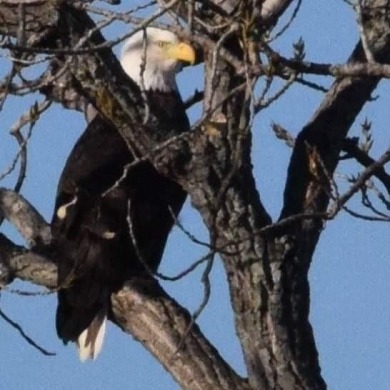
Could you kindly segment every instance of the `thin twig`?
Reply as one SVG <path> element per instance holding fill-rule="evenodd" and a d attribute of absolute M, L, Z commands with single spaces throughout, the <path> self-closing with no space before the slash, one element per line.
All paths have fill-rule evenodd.
<path fill-rule="evenodd" d="M 210 275 L 212 269 L 214 258 L 214 254 L 210 254 L 204 272 L 203 272 L 201 280 L 203 284 L 204 288 L 204 292 L 202 300 L 197 309 L 192 313 L 190 322 L 180 341 L 178 346 L 175 352 L 175 354 L 180 351 L 183 346 L 188 335 L 191 332 L 192 328 L 203 311 L 207 305 L 210 299 L 211 294 L 211 290 Z"/>
<path fill-rule="evenodd" d="M 269 42 L 275 41 L 278 38 L 285 33 L 285 32 L 291 25 L 295 19 L 298 13 L 302 3 L 302 0 L 298 0 L 298 1 L 292 14 L 290 18 L 287 22 L 274 36 L 269 38 L 268 41 Z"/>
<path fill-rule="evenodd" d="M 201 258 L 196 261 L 183 271 L 174 276 L 168 276 L 161 273 L 152 269 L 151 268 L 141 252 L 138 243 L 135 233 L 134 228 L 131 217 L 131 201 L 129 198 L 128 203 L 127 219 L 126 218 L 129 230 L 129 234 L 131 238 L 134 249 L 138 258 L 140 262 L 144 267 L 147 272 L 150 276 L 158 278 L 165 281 L 176 281 L 184 277 L 196 269 L 200 265 L 212 256 L 215 252 L 214 250 L 210 251 L 207 255 Z"/>
<path fill-rule="evenodd" d="M 171 207 L 169 207 L 169 209 L 171 216 L 175 222 L 175 225 L 178 226 L 181 231 L 194 243 L 208 248 L 209 249 L 213 250 L 213 249 L 209 243 L 200 240 L 196 238 L 196 236 L 186 229 L 177 217 Z"/>
<path fill-rule="evenodd" d="M 212 102 L 216 88 L 213 88 L 217 67 L 218 59 L 220 50 L 222 49 L 223 45 L 228 37 L 235 33 L 238 29 L 237 24 L 232 24 L 227 32 L 223 34 L 215 45 L 213 49 L 212 55 L 212 59 L 210 67 L 209 85 L 211 89 L 210 93 L 206 95 L 207 100 L 204 107 L 212 107 Z"/>
<path fill-rule="evenodd" d="M 37 344 L 36 342 L 25 333 L 21 326 L 12 320 L 0 309 L 0 317 L 1 317 L 12 327 L 17 330 L 24 340 L 29 344 L 46 356 L 55 356 L 56 354 L 57 353 L 50 352 L 45 349 Z"/>
<path fill-rule="evenodd" d="M 352 216 L 356 218 L 372 222 L 390 222 L 390 217 L 379 217 L 362 214 L 352 210 L 349 208 L 345 206 L 343 206 L 343 210 Z"/>
<path fill-rule="evenodd" d="M 202 101 L 204 97 L 204 91 L 199 91 L 196 89 L 192 96 L 191 96 L 184 102 L 184 106 L 185 110 L 189 109 L 189 108 L 198 103 Z"/>
<path fill-rule="evenodd" d="M 255 112 L 256 114 L 261 110 L 268 107 L 274 102 L 278 100 L 294 83 L 295 82 L 297 77 L 297 73 L 293 72 L 292 71 L 289 78 L 283 86 L 271 96 L 266 99 L 262 99 L 255 103 L 254 106 Z"/>
<path fill-rule="evenodd" d="M 373 203 L 372 202 L 368 194 L 369 187 L 367 186 L 369 185 L 365 185 L 361 190 L 362 200 L 363 207 L 364 206 L 380 217 L 386 218 L 390 218 L 390 216 L 389 216 L 377 209 Z"/>
<path fill-rule="evenodd" d="M 30 108 L 29 112 L 25 114 L 19 119 L 18 123 L 13 126 L 10 133 L 15 137 L 19 145 L 20 151 L 20 168 L 18 178 L 16 183 L 14 187 L 14 192 L 19 192 L 26 176 L 27 166 L 27 144 L 32 134 L 33 129 L 35 125 L 40 117 L 42 113 L 48 109 L 53 102 L 47 99 L 42 102 L 38 104 L 37 102 Z M 24 137 L 21 132 L 21 128 L 28 123 L 30 124 L 28 131 L 26 136 Z"/>

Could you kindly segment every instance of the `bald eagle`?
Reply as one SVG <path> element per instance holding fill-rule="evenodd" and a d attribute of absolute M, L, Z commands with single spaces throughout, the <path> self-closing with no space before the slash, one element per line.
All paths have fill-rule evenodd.
<path fill-rule="evenodd" d="M 110 312 L 110 294 L 122 287 L 124 281 L 136 276 L 150 277 L 150 271 L 155 271 L 159 265 L 168 235 L 184 202 L 186 194 L 178 184 L 159 174 L 149 162 L 138 163 L 126 172 L 125 167 L 135 159 L 115 127 L 98 114 L 90 123 L 69 156 L 59 182 L 52 224 L 53 235 L 58 254 L 58 306 L 56 316 L 57 335 L 65 342 L 76 342 L 81 360 L 94 359 L 101 350 L 107 317 Z M 132 35 L 124 45 L 121 56 L 121 64 L 124 70 L 145 92 L 147 104 L 161 118 L 160 127 L 155 130 L 161 132 L 174 130 L 178 132 L 188 131 L 190 126 L 176 83 L 175 77 L 183 62 L 194 63 L 195 53 L 191 46 L 181 41 L 171 32 L 150 27 Z"/>

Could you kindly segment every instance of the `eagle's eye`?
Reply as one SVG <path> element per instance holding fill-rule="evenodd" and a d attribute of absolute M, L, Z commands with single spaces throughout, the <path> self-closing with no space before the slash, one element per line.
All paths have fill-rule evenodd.
<path fill-rule="evenodd" d="M 163 41 L 157 41 L 157 45 L 162 48 L 167 45 L 167 42 Z"/>

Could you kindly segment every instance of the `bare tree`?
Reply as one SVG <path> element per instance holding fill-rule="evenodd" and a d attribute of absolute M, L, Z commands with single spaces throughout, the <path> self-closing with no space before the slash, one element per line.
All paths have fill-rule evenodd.
<path fill-rule="evenodd" d="M 205 296 L 200 309 L 192 315 L 161 288 L 157 280 L 148 284 L 131 279 L 122 290 L 112 296 L 113 322 L 142 343 L 170 373 L 183 389 L 325 389 L 326 385 L 321 373 L 316 346 L 309 318 L 309 290 L 308 273 L 325 221 L 335 218 L 342 209 L 360 218 L 389 221 L 390 179 L 384 168 L 390 159 L 390 148 L 379 158 L 370 156 L 371 136 L 369 123 L 363 124 L 361 140 L 348 137 L 348 132 L 365 103 L 369 100 L 380 80 L 390 76 L 390 2 L 385 0 L 358 1 L 351 3 L 356 12 L 360 38 L 347 63 L 338 65 L 306 62 L 303 40 L 294 44 L 294 57 L 287 58 L 273 48 L 274 35 L 288 32 L 288 26 L 298 12 L 301 2 L 292 0 L 158 1 L 158 9 L 147 18 L 137 17 L 136 10 L 117 12 L 114 4 L 98 7 L 88 1 L 46 2 L 42 0 L 0 0 L 0 20 L 1 48 L 7 51 L 11 66 L 0 86 L 0 108 L 8 97 L 40 92 L 45 98 L 22 116 L 12 131 L 21 146 L 10 171 L 21 161 L 17 184 L 13 190 L 0 190 L 0 214 L 15 225 L 25 239 L 28 249 L 16 245 L 1 235 L 0 280 L 4 286 L 17 278 L 56 290 L 56 267 L 47 249 L 50 242 L 50 227 L 33 207 L 19 194 L 25 175 L 26 143 L 29 136 L 20 131 L 23 126 L 33 127 L 43 111 L 49 109 L 52 102 L 89 114 L 91 105 L 110 121 L 142 159 L 149 159 L 160 172 L 178 182 L 187 192 L 209 231 L 208 254 L 193 265 L 207 264 L 203 276 Z M 169 28 L 198 47 L 199 60 L 205 63 L 204 91 L 197 93 L 189 104 L 202 101 L 202 115 L 189 133 L 163 140 L 151 131 L 153 123 L 159 119 L 154 112 L 147 112 L 147 124 L 143 125 L 146 114 L 134 87 L 127 79 L 111 49 L 126 36 L 106 42 L 99 30 L 115 21 L 121 21 L 139 28 L 149 24 Z M 274 124 L 275 135 L 293 147 L 285 185 L 283 206 L 278 219 L 274 222 L 262 203 L 252 172 L 251 141 L 253 119 L 297 83 L 320 90 L 314 76 L 329 76 L 335 78 L 320 106 L 295 139 L 280 125 Z M 221 257 L 229 284 L 232 309 L 248 375 L 243 379 L 227 364 L 197 326 L 196 317 L 207 301 L 210 286 L 209 273 L 217 253 Z M 348 187 L 343 193 L 334 172 L 342 158 L 354 159 L 363 166 L 360 176 L 347 178 Z M 347 202 L 359 192 L 368 215 L 361 215 L 350 209 Z M 31 81 L 21 77 L 21 69 L 36 66 L 40 75 Z M 281 29 L 277 21 L 290 7 L 291 20 Z M 165 26 L 163 16 L 168 16 L 172 23 Z"/>

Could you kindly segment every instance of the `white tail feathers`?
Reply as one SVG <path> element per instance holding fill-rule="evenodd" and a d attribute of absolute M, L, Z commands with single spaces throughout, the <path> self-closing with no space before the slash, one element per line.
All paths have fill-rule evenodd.
<path fill-rule="evenodd" d="M 96 359 L 102 348 L 104 339 L 107 319 L 107 315 L 106 308 L 102 308 L 99 312 L 95 317 L 89 326 L 82 332 L 78 338 L 77 342 L 77 346 L 80 360 L 83 362 L 89 359 Z"/>

